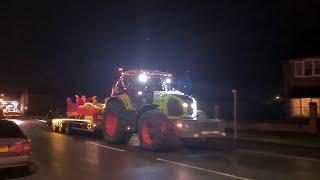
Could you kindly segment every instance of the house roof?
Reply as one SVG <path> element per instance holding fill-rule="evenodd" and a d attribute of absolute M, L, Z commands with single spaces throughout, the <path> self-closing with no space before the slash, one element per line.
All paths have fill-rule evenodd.
<path fill-rule="evenodd" d="M 317 59 L 315 60 L 320 60 L 320 56 L 317 56 L 313 57 L 309 57 L 299 58 L 287 60 L 290 62 L 302 61 L 307 60 L 312 60 Z"/>

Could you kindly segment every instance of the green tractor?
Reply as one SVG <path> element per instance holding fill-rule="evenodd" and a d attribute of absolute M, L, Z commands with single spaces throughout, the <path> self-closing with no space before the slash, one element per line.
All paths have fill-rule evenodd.
<path fill-rule="evenodd" d="M 155 70 L 136 70 L 124 71 L 120 69 L 121 74 L 120 78 L 113 87 L 111 96 L 106 99 L 106 104 L 102 121 L 102 131 L 106 141 L 113 144 L 127 144 L 132 134 L 138 134 L 141 147 L 146 150 L 153 151 L 164 151 L 170 149 L 178 148 L 182 144 L 183 140 L 199 140 L 204 141 L 209 138 L 216 137 L 221 137 L 225 136 L 225 132 L 221 120 L 209 118 L 206 113 L 197 109 L 197 101 L 192 97 L 184 94 L 171 86 L 172 74 Z"/>

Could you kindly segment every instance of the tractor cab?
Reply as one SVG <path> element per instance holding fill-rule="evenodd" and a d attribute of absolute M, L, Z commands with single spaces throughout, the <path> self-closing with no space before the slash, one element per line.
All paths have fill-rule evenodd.
<path fill-rule="evenodd" d="M 115 85 L 112 90 L 112 96 L 122 94 L 124 93 L 131 97 L 139 99 L 143 99 L 144 102 L 151 104 L 153 99 L 154 91 L 164 91 L 179 92 L 171 86 L 172 78 L 172 74 L 155 70 L 131 70 L 129 71 L 121 72 L 121 76 Z"/>

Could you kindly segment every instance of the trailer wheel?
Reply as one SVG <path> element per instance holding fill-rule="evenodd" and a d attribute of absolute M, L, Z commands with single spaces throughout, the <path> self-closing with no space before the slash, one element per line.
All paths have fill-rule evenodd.
<path fill-rule="evenodd" d="M 66 123 L 62 123 L 62 125 L 59 125 L 58 129 L 59 133 L 65 133 L 65 127 Z"/>
<path fill-rule="evenodd" d="M 52 125 L 52 128 L 53 132 L 58 132 L 58 128 L 54 125 Z"/>
<path fill-rule="evenodd" d="M 117 101 L 113 101 L 108 103 L 105 111 L 103 116 L 102 125 L 102 132 L 104 137 L 107 142 L 115 144 L 127 144 L 129 140 L 130 135 L 128 131 L 127 130 L 127 123 L 128 113 L 124 106 L 121 102 Z"/>
<path fill-rule="evenodd" d="M 162 151 L 175 150 L 179 148 L 181 144 L 180 143 L 179 138 L 176 136 L 175 129 L 172 123 L 168 121 L 166 117 L 161 112 L 155 111 L 149 111 L 144 113 L 141 117 L 139 121 L 139 132 L 140 144 L 143 149 L 151 151 Z"/>
<path fill-rule="evenodd" d="M 72 130 L 70 128 L 70 124 L 69 123 L 65 123 L 65 134 L 70 135 L 72 134 Z"/>

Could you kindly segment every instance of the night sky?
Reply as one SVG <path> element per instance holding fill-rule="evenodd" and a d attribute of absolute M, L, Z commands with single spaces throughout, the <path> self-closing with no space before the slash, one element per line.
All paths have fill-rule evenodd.
<path fill-rule="evenodd" d="M 1 89 L 45 88 L 53 88 L 62 95 L 72 95 L 76 93 L 85 93 L 91 95 L 105 96 L 110 93 L 111 88 L 118 76 L 117 72 L 118 66 L 126 69 L 139 68 L 151 68 L 172 72 L 179 76 L 189 70 L 195 94 L 215 92 L 218 97 L 224 94 L 230 95 L 229 89 L 236 88 L 248 89 L 245 92 L 272 93 L 281 91 L 281 63 L 287 59 L 299 57 L 316 56 L 320 54 L 319 44 L 320 40 L 319 2 L 313 1 L 290 0 L 286 1 L 212 1 L 172 1 L 156 1 L 149 0 L 145 1 L 105 1 L 101 3 L 73 1 L 10 1 L 9 4 L 1 5 L 1 26 L 0 30 L 1 64 Z"/>

